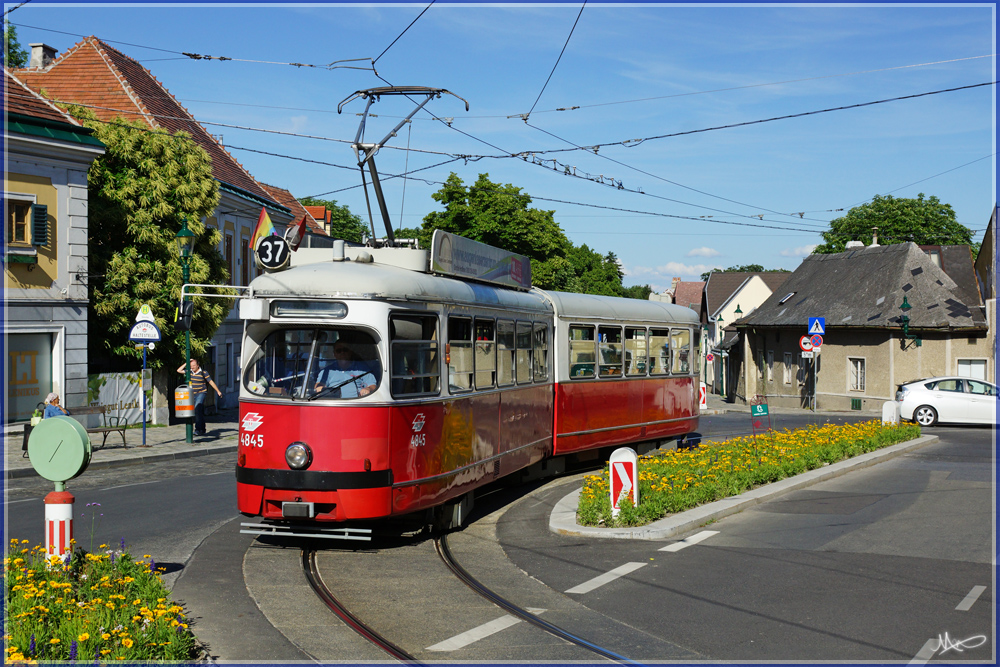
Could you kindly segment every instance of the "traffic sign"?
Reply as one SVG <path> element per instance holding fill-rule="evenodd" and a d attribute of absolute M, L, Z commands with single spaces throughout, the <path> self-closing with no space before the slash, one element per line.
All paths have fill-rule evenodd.
<path fill-rule="evenodd" d="M 825 334 L 825 317 L 810 317 L 808 320 L 808 332 L 811 336 L 817 334 L 821 335 Z"/>
<path fill-rule="evenodd" d="M 610 474 L 610 497 L 612 508 L 612 516 L 617 517 L 620 511 L 620 504 L 629 498 L 634 506 L 638 506 L 638 496 L 639 490 L 638 479 L 637 454 L 632 448 L 623 447 L 615 450 L 609 458 Z"/>
<path fill-rule="evenodd" d="M 143 320 L 138 322 L 131 328 L 129 336 L 130 341 L 146 343 L 151 342 L 159 342 L 161 339 L 161 334 L 156 323 Z"/>
<path fill-rule="evenodd" d="M 762 404 L 751 405 L 751 417 L 765 416 L 769 415 L 767 403 L 760 403 Z"/>
<path fill-rule="evenodd" d="M 809 351 L 805 351 L 801 352 L 801 357 L 804 358 L 810 358 L 808 359 L 814 358 L 814 354 L 815 354 L 813 350 L 807 350 Z"/>
<path fill-rule="evenodd" d="M 800 348 L 804 351 L 811 351 L 813 348 L 813 344 L 810 335 L 805 335 L 800 338 L 799 344 Z"/>
<path fill-rule="evenodd" d="M 814 349 L 821 347 L 823 343 L 823 339 L 821 335 L 816 334 L 811 336 L 810 340 Z"/>
<path fill-rule="evenodd" d="M 701 382 L 699 390 L 699 409 L 703 410 L 707 409 L 707 386 L 705 382 Z"/>
<path fill-rule="evenodd" d="M 715 357 L 713 353 L 710 352 L 706 354 L 706 361 L 711 362 L 713 362 Z"/>
<path fill-rule="evenodd" d="M 148 304 L 143 304 L 140 308 L 136 316 L 135 321 L 137 322 L 142 321 L 155 322 L 154 317 L 151 309 Z"/>

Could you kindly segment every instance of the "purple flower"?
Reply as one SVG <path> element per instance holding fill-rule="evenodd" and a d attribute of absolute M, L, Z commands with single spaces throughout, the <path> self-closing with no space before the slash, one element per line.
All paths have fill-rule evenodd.
<path fill-rule="evenodd" d="M 112 551 L 110 555 L 110 562 L 113 566 L 114 565 L 116 558 L 116 553 Z"/>
<path fill-rule="evenodd" d="M 125 549 L 125 542 L 124 537 L 121 537 L 120 540 L 120 551 L 124 551 Z"/>
<path fill-rule="evenodd" d="M 78 647 L 77 642 L 78 641 L 74 640 L 71 643 L 69 651 L 69 658 L 68 658 L 70 662 L 75 662 L 77 657 L 77 651 Z"/>
<path fill-rule="evenodd" d="M 28 650 L 28 655 L 32 657 L 35 655 L 36 647 L 35 635 L 32 633 L 30 640 Z"/>
<path fill-rule="evenodd" d="M 95 648 L 95 652 L 94 656 L 95 660 L 95 665 L 99 665 L 100 663 L 100 659 L 101 655 L 100 650 L 100 644 L 98 644 Z"/>
<path fill-rule="evenodd" d="M 151 558 L 149 566 L 150 570 L 151 573 L 155 573 L 156 569 L 155 560 Z"/>
<path fill-rule="evenodd" d="M 92 503 L 88 503 L 87 502 L 86 507 L 97 506 L 101 506 L 101 504 L 96 502 Z"/>

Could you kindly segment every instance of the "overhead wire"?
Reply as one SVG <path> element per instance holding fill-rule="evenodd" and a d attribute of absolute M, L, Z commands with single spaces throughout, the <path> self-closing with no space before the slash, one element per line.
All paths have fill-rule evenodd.
<path fill-rule="evenodd" d="M 9 9 L 3 12 L 2 16 L 5 17 L 12 12 L 29 3 L 32 0 L 24 0 L 24 1 Z"/>
<path fill-rule="evenodd" d="M 432 0 L 409 25 L 377 56 L 372 62 L 372 66 L 391 48 L 426 12 L 434 3 L 437 0 Z"/>
<path fill-rule="evenodd" d="M 586 0 L 584 0 L 577 17 L 566 39 L 558 57 L 544 84 L 530 110 L 523 116 L 523 120 L 526 122 L 537 105 L 541 97 L 548 85 L 554 73 L 560 62 L 578 23 L 586 4 Z"/>

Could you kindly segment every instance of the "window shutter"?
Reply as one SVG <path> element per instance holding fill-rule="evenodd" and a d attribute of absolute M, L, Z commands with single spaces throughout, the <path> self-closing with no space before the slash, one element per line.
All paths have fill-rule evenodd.
<path fill-rule="evenodd" d="M 31 244 L 37 246 L 44 246 L 48 245 L 49 228 L 48 224 L 47 205 L 35 204 L 32 207 L 32 225 Z"/>

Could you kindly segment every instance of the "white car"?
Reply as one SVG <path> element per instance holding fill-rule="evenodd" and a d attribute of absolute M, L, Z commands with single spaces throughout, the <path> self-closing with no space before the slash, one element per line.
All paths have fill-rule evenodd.
<path fill-rule="evenodd" d="M 918 380 L 899 385 L 895 397 L 900 406 L 900 418 L 916 422 L 922 426 L 932 426 L 939 422 L 979 424 L 995 424 L 997 420 L 998 390 L 995 384 L 976 379 L 956 377 L 938 377 Z"/>

